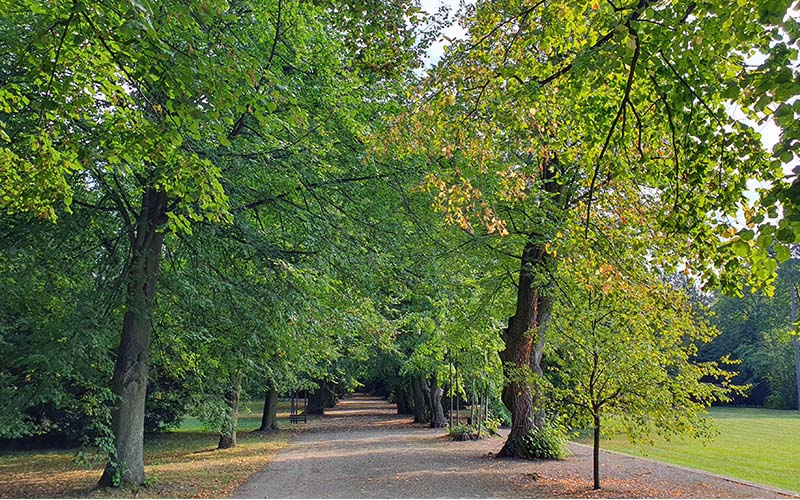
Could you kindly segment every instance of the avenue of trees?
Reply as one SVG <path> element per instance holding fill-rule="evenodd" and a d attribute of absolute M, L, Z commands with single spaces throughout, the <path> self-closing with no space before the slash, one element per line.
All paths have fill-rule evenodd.
<path fill-rule="evenodd" d="M 100 449 L 108 458 L 101 485 L 144 485 L 144 433 L 169 429 L 193 413 L 219 433 L 219 448 L 235 447 L 239 405 L 243 398 L 264 400 L 263 432 L 275 432 L 277 397 L 298 390 L 310 391 L 309 413 L 319 413 L 360 384 L 382 391 L 419 424 L 453 426 L 453 412 L 468 402 L 477 434 L 504 422 L 512 431 L 498 455 L 522 458 L 559 457 L 566 428 L 592 430 L 595 437 L 595 488 L 600 488 L 597 449 L 601 433 L 710 435 L 704 409 L 718 401 L 798 408 L 796 314 L 800 184 L 794 171 L 800 109 L 797 44 L 800 28 L 786 0 L 740 2 L 479 0 L 452 12 L 425 13 L 414 0 L 312 1 L 281 0 L 105 1 L 0 0 L 0 399 L 0 440 L 45 436 Z M 424 56 L 443 26 L 455 21 L 466 31 L 433 67 L 423 68 Z M 777 125 L 778 143 L 768 151 L 752 122 Z M 746 191 L 760 185 L 756 202 Z"/>

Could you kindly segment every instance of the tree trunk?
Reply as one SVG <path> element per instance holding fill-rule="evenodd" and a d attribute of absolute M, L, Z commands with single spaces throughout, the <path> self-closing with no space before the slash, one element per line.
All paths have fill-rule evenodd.
<path fill-rule="evenodd" d="M 332 408 L 336 406 L 337 400 L 337 396 L 336 389 L 338 384 L 332 382 L 328 382 L 324 384 L 325 394 L 324 408 Z"/>
<path fill-rule="evenodd" d="M 226 419 L 221 430 L 218 448 L 223 449 L 234 448 L 237 444 L 237 436 L 236 431 L 238 423 L 239 407 L 241 388 L 241 372 L 237 369 L 232 378 L 231 384 L 227 389 L 224 398 L 226 405 Z"/>
<path fill-rule="evenodd" d="M 432 406 L 433 406 L 431 394 L 431 390 L 425 377 L 421 375 L 419 377 L 420 388 L 421 388 L 424 400 L 426 412 L 426 416 L 429 418 L 432 411 Z"/>
<path fill-rule="evenodd" d="M 433 374 L 431 378 L 431 385 L 432 403 L 433 401 L 431 424 L 429 425 L 433 428 L 443 428 L 447 426 L 447 421 L 445 418 L 441 400 L 443 392 L 442 388 L 438 384 L 436 374 Z"/>
<path fill-rule="evenodd" d="M 601 489 L 600 479 L 599 462 L 600 438 L 600 417 L 597 413 L 594 417 L 594 433 L 593 456 L 593 489 L 597 490 Z"/>
<path fill-rule="evenodd" d="M 397 386 L 396 393 L 397 415 L 404 415 L 413 414 L 413 409 L 410 404 L 408 390 L 403 386 Z"/>
<path fill-rule="evenodd" d="M 270 386 L 270 389 L 266 391 L 265 397 L 264 408 L 262 414 L 262 418 L 261 425 L 258 431 L 263 432 L 274 432 L 279 430 L 277 423 L 277 411 L 278 395 L 277 390 Z"/>
<path fill-rule="evenodd" d="M 800 341 L 796 334 L 793 338 L 793 344 L 796 376 L 797 396 L 798 402 L 797 407 L 797 411 L 800 412 Z"/>
<path fill-rule="evenodd" d="M 132 236 L 131 254 L 127 266 L 127 286 L 122 329 L 111 388 L 117 399 L 117 404 L 112 413 L 112 423 L 115 451 L 109 458 L 99 482 L 101 486 L 143 485 L 145 481 L 143 457 L 143 442 L 148 353 L 151 331 L 151 317 L 154 307 L 164 235 L 158 228 L 165 223 L 166 199 L 165 194 L 149 188 L 143 196 L 141 211 L 137 219 L 135 232 Z"/>
<path fill-rule="evenodd" d="M 544 248 L 537 244 L 529 241 L 524 248 L 521 264 L 515 315 L 511 317 L 503 336 L 505 349 L 499 353 L 506 372 L 506 385 L 503 391 L 503 402 L 510 411 L 512 419 L 511 430 L 506 442 L 497 457 L 538 458 L 526 443 L 528 434 L 536 427 L 541 427 L 544 422 L 543 412 L 537 409 L 538 397 L 532 383 L 532 374 L 541 375 L 541 361 L 544 344 L 544 335 L 552 301 L 544 292 L 549 286 L 541 286 L 542 273 L 547 266 L 553 265 Z"/>
<path fill-rule="evenodd" d="M 411 380 L 412 395 L 414 403 L 414 423 L 426 423 L 425 398 L 420 383 L 420 377 L 412 375 Z"/>
<path fill-rule="evenodd" d="M 324 383 L 320 382 L 318 388 L 309 396 L 306 410 L 306 414 L 313 415 L 323 415 L 327 396 L 327 392 Z"/>

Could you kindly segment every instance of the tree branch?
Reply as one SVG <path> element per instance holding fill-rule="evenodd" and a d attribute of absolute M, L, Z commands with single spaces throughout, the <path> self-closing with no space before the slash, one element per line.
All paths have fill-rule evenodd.
<path fill-rule="evenodd" d="M 626 24 L 629 33 L 633 38 L 635 42 L 634 52 L 631 60 L 629 72 L 622 100 L 615 116 L 612 122 L 599 156 L 596 163 L 591 180 L 587 201 L 585 235 L 588 235 L 590 214 L 593 195 L 595 189 L 597 177 L 600 167 L 601 161 L 606 153 L 617 124 L 630 99 L 630 94 L 632 87 L 635 72 L 640 53 L 640 42 L 637 32 L 630 26 L 630 19 Z"/>

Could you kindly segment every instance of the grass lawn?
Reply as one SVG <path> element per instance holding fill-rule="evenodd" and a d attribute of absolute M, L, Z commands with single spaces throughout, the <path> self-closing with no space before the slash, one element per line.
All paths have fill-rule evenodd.
<path fill-rule="evenodd" d="M 711 408 L 710 413 L 720 434 L 707 444 L 697 440 L 670 440 L 656 439 L 654 445 L 632 444 L 623 436 L 601 441 L 602 448 L 712 472 L 718 474 L 793 491 L 800 492 L 800 415 L 795 411 L 791 411 L 745 408 Z M 579 442 L 591 445 L 591 439 L 583 438 Z"/>
<path fill-rule="evenodd" d="M 207 431 L 197 419 L 187 418 L 179 429 L 145 438 L 145 465 L 149 486 L 135 490 L 95 488 L 104 464 L 103 456 L 96 456 L 89 465 L 81 465 L 74 460 L 78 449 L 20 451 L 0 453 L 0 498 L 47 497 L 150 498 L 227 497 L 252 474 L 263 468 L 275 453 L 285 445 L 291 433 L 265 434 L 247 432 L 260 427 L 260 403 L 245 404 L 239 421 L 238 447 L 226 450 L 216 450 L 218 435 Z M 281 429 L 291 429 L 288 420 L 288 404 L 279 407 Z"/>

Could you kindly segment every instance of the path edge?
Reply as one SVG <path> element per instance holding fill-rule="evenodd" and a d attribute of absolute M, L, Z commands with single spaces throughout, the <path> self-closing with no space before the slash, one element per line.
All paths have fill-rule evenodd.
<path fill-rule="evenodd" d="M 785 496 L 791 498 L 800 498 L 800 492 L 796 492 L 767 485 L 765 485 L 742 479 L 730 477 L 704 470 L 657 460 L 650 458 L 606 449 L 601 447 L 602 451 L 607 453 L 614 454 L 638 460 L 642 460 L 661 465 L 665 465 L 685 471 L 713 477 L 733 483 L 747 486 Z M 568 444 L 592 450 L 592 446 L 580 443 L 571 440 Z"/>

